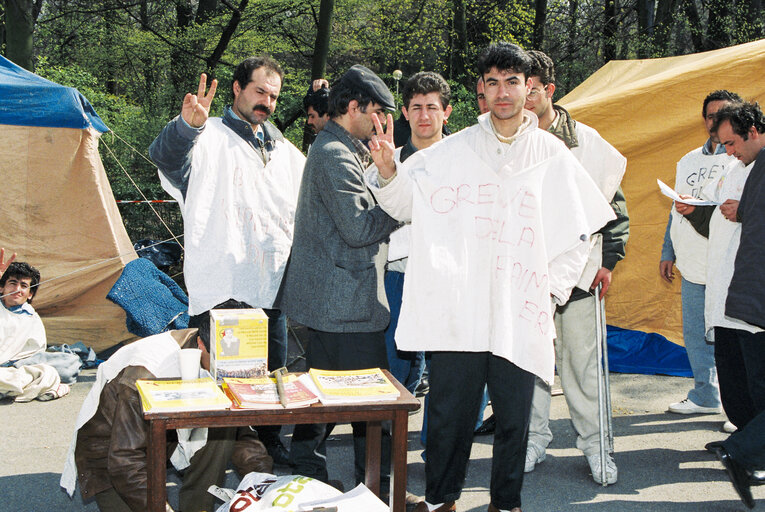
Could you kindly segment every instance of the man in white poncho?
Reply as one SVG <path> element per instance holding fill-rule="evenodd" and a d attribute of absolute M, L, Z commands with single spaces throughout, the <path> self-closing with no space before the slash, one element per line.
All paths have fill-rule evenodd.
<path fill-rule="evenodd" d="M 36 399 L 44 401 L 62 397 L 69 393 L 69 386 L 60 382 L 60 376 L 54 367 L 47 364 L 23 364 L 26 359 L 37 354 L 44 353 L 47 347 L 46 333 L 41 319 L 31 304 L 40 281 L 40 272 L 29 264 L 22 262 L 13 262 L 15 253 L 8 262 L 4 262 L 4 251 L 0 251 L 0 396 L 12 397 L 16 402 L 26 402 Z"/>
<path fill-rule="evenodd" d="M 433 350 L 426 472 L 426 501 L 419 504 L 416 512 L 456 510 L 455 503 L 461 493 L 472 442 L 472 432 L 484 386 L 488 386 L 497 422 L 495 435 L 489 510 L 520 511 L 528 421 L 535 374 L 549 383 L 554 373 L 552 303 L 565 304 L 584 267 L 589 249 L 589 236 L 615 216 L 591 179 L 561 141 L 538 128 L 535 115 L 522 109 L 530 86 L 528 76 L 531 60 L 519 46 L 505 43 L 490 45 L 478 62 L 490 112 L 479 117 L 478 123 L 414 155 L 396 171 L 390 132 L 371 141 L 379 182 L 373 189 L 382 207 L 394 218 L 412 221 L 412 236 L 401 315 L 396 336 L 400 350 Z"/>
<path fill-rule="evenodd" d="M 150 157 L 157 164 L 163 188 L 179 202 L 184 222 L 184 277 L 189 297 L 190 328 L 209 322 L 209 310 L 215 308 L 263 308 L 268 318 L 268 368 L 273 371 L 287 364 L 287 338 L 286 315 L 274 306 L 292 244 L 296 205 L 305 158 L 268 119 L 275 110 L 285 74 L 278 62 L 267 56 L 245 58 L 235 69 L 232 78 L 233 103 L 226 106 L 222 117 L 208 117 L 217 86 L 215 79 L 206 93 L 206 75 L 201 76 L 197 95 L 187 94 L 184 98 L 181 114 L 168 123 L 149 148 Z M 259 434 L 277 463 L 287 464 L 287 454 L 278 436 L 279 427 L 260 427 Z"/>

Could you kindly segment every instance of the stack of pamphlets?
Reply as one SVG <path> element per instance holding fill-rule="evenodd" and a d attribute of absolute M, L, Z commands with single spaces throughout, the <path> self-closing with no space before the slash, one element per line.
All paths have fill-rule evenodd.
<path fill-rule="evenodd" d="M 309 373 L 318 391 L 319 398 L 323 404 L 328 405 L 395 400 L 400 396 L 400 392 L 388 379 L 378 367 L 370 369 L 343 371 L 334 371 L 314 369 L 310 369 Z"/>
<path fill-rule="evenodd" d="M 257 378 L 227 378 L 223 378 L 223 389 L 233 403 L 235 409 L 270 409 L 282 407 L 277 389 L 276 379 L 267 377 Z M 305 407 L 319 401 L 317 395 L 309 389 L 303 381 L 307 376 L 299 377 L 295 375 L 285 375 L 283 379 L 286 408 L 292 408 Z"/>
<path fill-rule="evenodd" d="M 137 380 L 136 385 L 141 398 L 144 412 L 169 412 L 219 410 L 230 408 L 232 403 L 220 389 L 212 378 L 207 377 L 193 380 Z"/>
<path fill-rule="evenodd" d="M 223 378 L 254 378 L 267 376 L 268 338 L 268 318 L 262 309 L 212 309 L 210 313 L 210 330 L 211 336 L 210 359 L 210 371 L 218 384 L 222 384 Z"/>

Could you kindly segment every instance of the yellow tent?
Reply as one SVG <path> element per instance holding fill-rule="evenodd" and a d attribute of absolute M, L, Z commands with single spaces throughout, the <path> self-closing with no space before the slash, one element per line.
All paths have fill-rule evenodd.
<path fill-rule="evenodd" d="M 18 261 L 26 261 L 41 271 L 42 283 L 33 303 L 45 325 L 49 345 L 81 341 L 99 351 L 134 337 L 126 330 L 124 310 L 105 298 L 126 263 L 137 257 L 124 227 L 98 152 L 100 133 L 108 130 L 87 101 L 78 92 L 43 79 L 0 57 L 0 177 L 3 193 L 0 203 L 0 246 L 18 253 Z"/>
<path fill-rule="evenodd" d="M 623 185 L 630 217 L 630 236 L 625 260 L 617 266 L 607 300 L 608 323 L 625 328 L 660 333 L 676 343 L 682 343 L 682 331 L 679 277 L 671 286 L 661 279 L 658 270 L 661 249 L 671 201 L 659 192 L 656 182 L 657 177 L 670 185 L 674 184 L 676 162 L 687 152 L 702 145 L 707 137 L 701 114 L 702 102 L 708 93 L 717 89 L 728 89 L 747 99 L 765 103 L 765 40 L 698 54 L 666 58 L 609 62 L 558 102 L 567 108 L 575 118 L 595 128 L 629 160 Z"/>

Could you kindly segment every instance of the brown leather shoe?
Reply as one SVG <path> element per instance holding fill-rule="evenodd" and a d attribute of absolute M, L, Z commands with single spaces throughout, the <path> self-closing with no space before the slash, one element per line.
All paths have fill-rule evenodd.
<path fill-rule="evenodd" d="M 432 512 L 456 512 L 456 506 L 455 502 L 447 502 L 442 505 Z M 413 512 L 428 512 L 428 508 L 426 502 L 422 501 L 418 503 Z"/>

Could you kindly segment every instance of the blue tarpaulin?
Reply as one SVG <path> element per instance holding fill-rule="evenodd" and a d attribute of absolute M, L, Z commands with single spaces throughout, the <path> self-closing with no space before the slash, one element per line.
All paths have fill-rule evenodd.
<path fill-rule="evenodd" d="M 688 356 L 685 348 L 670 341 L 658 334 L 624 329 L 608 325 L 608 344 L 609 370 L 622 373 L 655 374 L 688 377 L 692 377 Z"/>
<path fill-rule="evenodd" d="M 24 126 L 84 129 L 90 126 L 102 133 L 109 130 L 87 99 L 75 89 L 54 83 L 24 69 L 0 55 L 0 124 Z"/>

